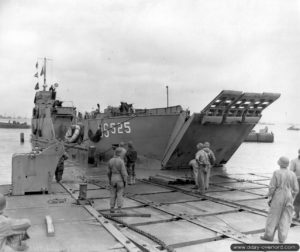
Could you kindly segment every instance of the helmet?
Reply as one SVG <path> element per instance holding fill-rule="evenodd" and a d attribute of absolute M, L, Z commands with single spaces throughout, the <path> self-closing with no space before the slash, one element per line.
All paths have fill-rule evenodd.
<path fill-rule="evenodd" d="M 289 164 L 289 159 L 287 157 L 281 156 L 283 157 L 280 157 L 278 161 L 278 165 L 283 168 L 287 168 Z"/>
<path fill-rule="evenodd" d="M 199 150 L 203 149 L 204 145 L 202 143 L 198 143 L 197 146 L 198 151 Z"/>
<path fill-rule="evenodd" d="M 117 148 L 116 148 L 115 152 L 115 156 L 121 156 L 123 150 L 121 150 L 123 149 L 119 147 Z"/>
<path fill-rule="evenodd" d="M 209 142 L 205 142 L 204 145 L 204 147 L 209 148 L 210 147 L 210 143 Z"/>

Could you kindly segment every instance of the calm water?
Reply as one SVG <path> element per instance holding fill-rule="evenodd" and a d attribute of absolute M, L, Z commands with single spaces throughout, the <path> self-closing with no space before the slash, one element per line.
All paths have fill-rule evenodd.
<path fill-rule="evenodd" d="M 285 156 L 291 159 L 296 158 L 298 154 L 298 150 L 300 147 L 300 131 L 286 130 L 291 125 L 283 124 L 277 124 L 275 125 L 268 125 L 269 131 L 272 131 L 274 134 L 274 143 L 243 143 L 226 165 L 226 169 L 228 173 L 245 173 L 243 172 L 252 173 L 270 173 L 278 168 L 277 162 L 280 156 Z M 264 125 L 258 125 L 254 128 L 257 130 L 264 128 Z M 298 125 L 295 126 L 299 127 Z"/>
<path fill-rule="evenodd" d="M 297 152 L 300 147 L 300 131 L 291 131 L 286 129 L 290 126 L 282 123 L 275 125 L 269 125 L 269 131 L 273 132 L 275 136 L 275 143 L 243 143 L 226 165 L 226 171 L 229 173 L 270 173 L 277 168 L 277 161 L 280 156 L 284 155 L 291 159 L 297 157 Z M 31 129 L 0 129 L 0 184 L 6 184 L 11 183 L 11 159 L 13 153 L 25 153 L 31 151 L 30 139 Z M 25 144 L 20 144 L 20 133 L 24 131 L 25 139 Z M 265 127 L 262 125 L 257 125 L 255 129 L 259 129 Z"/>
<path fill-rule="evenodd" d="M 11 183 L 11 166 L 12 154 L 15 153 L 25 153 L 30 151 L 31 149 L 30 139 L 31 129 L 4 129 L 0 128 L 0 184 L 6 184 Z M 20 133 L 23 132 L 25 141 L 22 145 L 20 142 Z"/>

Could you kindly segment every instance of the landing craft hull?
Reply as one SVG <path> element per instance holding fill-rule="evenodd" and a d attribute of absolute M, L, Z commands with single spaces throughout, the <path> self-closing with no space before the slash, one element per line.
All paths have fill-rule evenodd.
<path fill-rule="evenodd" d="M 176 145 L 176 146 L 172 152 L 171 156 L 167 158 L 165 154 L 162 164 L 164 168 L 180 168 L 187 167 L 190 160 L 194 158 L 197 151 L 196 146 L 199 142 L 210 142 L 212 151 L 215 153 L 216 159 L 216 164 L 220 165 L 226 163 L 236 151 L 243 141 L 245 137 L 251 131 L 255 124 L 201 124 L 200 114 L 195 114 L 191 120 L 193 120 L 179 142 Z"/>
<path fill-rule="evenodd" d="M 176 114 L 172 115 L 152 115 L 131 117 L 129 116 L 112 117 L 100 119 L 90 119 L 83 122 L 85 130 L 84 139 L 88 139 L 88 129 L 95 133 L 100 125 L 104 131 L 101 140 L 98 142 L 94 142 L 90 141 L 88 145 L 92 145 L 96 147 L 97 153 L 100 156 L 105 159 L 112 156 L 112 146 L 116 146 L 121 142 L 127 143 L 129 141 L 133 141 L 135 147 L 140 155 L 144 155 L 146 157 L 161 160 L 169 140 L 175 124 L 181 114 Z M 106 129 L 111 128 L 110 131 Z"/>
<path fill-rule="evenodd" d="M 83 141 L 79 143 L 68 144 L 68 148 L 71 154 L 78 159 L 72 150 L 80 148 L 79 159 L 87 161 L 88 151 L 90 147 L 94 146 L 96 158 L 106 160 L 113 155 L 113 147 L 122 142 L 132 141 L 140 156 L 161 161 L 162 168 L 187 168 L 190 160 L 194 158 L 197 143 L 209 141 L 216 156 L 216 165 L 221 165 L 226 163 L 239 147 L 262 116 L 262 111 L 279 98 L 280 94 L 268 93 L 244 93 L 237 91 L 228 91 L 224 90 L 200 112 L 190 115 L 179 106 L 165 108 L 138 110 L 125 113 L 117 108 L 112 108 L 104 113 L 98 113 L 91 118 L 83 119 Z M 35 116 L 32 121 L 33 127 L 33 146 L 47 146 L 47 142 L 52 142 L 58 139 L 62 139 L 66 132 L 69 125 L 74 122 L 74 108 L 57 106 L 56 103 L 46 91 L 37 92 L 36 99 Z M 101 125 L 102 138 L 96 140 L 88 133 L 95 134 Z"/>
<path fill-rule="evenodd" d="M 216 165 L 220 165 L 224 164 L 228 161 L 245 139 L 253 128 L 261 118 L 261 112 L 274 101 L 279 98 L 280 94 L 268 93 L 244 93 L 237 91 L 223 91 L 213 100 L 199 113 L 193 114 L 189 120 L 182 124 L 177 126 L 164 154 L 162 161 L 162 167 L 167 168 L 179 168 L 188 167 L 189 160 L 193 159 L 197 150 L 196 145 L 200 142 L 209 142 L 216 156 Z"/>

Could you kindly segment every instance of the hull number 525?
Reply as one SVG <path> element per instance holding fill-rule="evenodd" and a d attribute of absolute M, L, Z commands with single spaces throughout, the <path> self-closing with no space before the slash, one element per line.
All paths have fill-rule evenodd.
<path fill-rule="evenodd" d="M 115 123 L 111 122 L 113 123 L 104 123 L 103 125 L 104 137 L 109 137 L 111 133 L 112 134 L 127 134 L 131 133 L 131 129 L 130 122 L 119 123 Z"/>

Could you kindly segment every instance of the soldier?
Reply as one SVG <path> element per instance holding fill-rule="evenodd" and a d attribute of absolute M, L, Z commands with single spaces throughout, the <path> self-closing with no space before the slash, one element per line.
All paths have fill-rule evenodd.
<path fill-rule="evenodd" d="M 198 169 L 199 169 L 197 161 L 194 159 L 193 159 L 189 162 L 189 166 L 192 167 L 192 170 L 195 183 L 195 186 L 192 187 L 192 189 L 199 189 L 198 178 Z"/>
<path fill-rule="evenodd" d="M 115 153 L 114 157 L 109 160 L 107 173 L 110 187 L 110 212 L 112 213 L 114 212 L 115 204 L 117 203 L 118 210 L 119 212 L 123 205 L 123 198 L 124 188 L 126 187 L 127 175 L 128 177 L 127 172 L 125 166 L 124 160 L 121 157 L 122 152 L 123 152 L 122 148 L 118 147 L 115 151 Z"/>
<path fill-rule="evenodd" d="M 209 142 L 205 142 L 204 145 L 204 151 L 207 153 L 209 160 L 210 165 L 209 166 L 205 175 L 205 189 L 208 190 L 209 186 L 209 181 L 211 172 L 211 168 L 212 168 L 216 160 L 215 156 L 213 152 L 210 148 L 210 144 Z"/>
<path fill-rule="evenodd" d="M 298 157 L 292 160 L 290 166 L 290 170 L 294 172 L 297 178 L 299 187 L 300 187 L 300 148 L 298 151 Z M 297 219 L 299 219 L 300 205 L 300 193 L 298 193 L 294 201 L 295 217 Z"/>
<path fill-rule="evenodd" d="M 128 149 L 126 153 L 126 164 L 128 175 L 128 180 L 129 178 L 128 185 L 135 184 L 135 180 L 136 176 L 135 171 L 135 163 L 137 159 L 137 153 L 133 146 L 133 145 L 132 141 L 129 141 L 128 144 Z"/>
<path fill-rule="evenodd" d="M 55 177 L 57 182 L 59 183 L 62 179 L 62 177 L 64 170 L 64 161 L 68 159 L 68 155 L 65 151 L 64 153 L 60 158 L 57 165 L 55 173 Z"/>
<path fill-rule="evenodd" d="M 6 207 L 6 199 L 4 195 L 0 194 L 0 251 L 24 251 L 28 249 L 28 247 L 24 241 L 25 240 L 29 238 L 28 233 L 27 235 L 27 230 L 31 225 L 31 223 L 29 219 L 14 219 L 7 217 L 3 214 L 3 212 Z"/>
<path fill-rule="evenodd" d="M 198 184 L 199 188 L 198 190 L 200 193 L 204 193 L 206 189 L 205 180 L 206 174 L 210 164 L 208 156 L 204 149 L 204 145 L 202 143 L 198 143 L 197 146 L 198 151 L 195 156 L 195 158 L 198 164 L 198 177 L 197 175 L 198 180 Z"/>
<path fill-rule="evenodd" d="M 280 157 L 278 161 L 279 169 L 274 172 L 270 182 L 269 189 L 269 194 L 268 192 L 270 210 L 269 211 L 266 223 L 265 231 L 264 235 L 260 237 L 263 240 L 269 241 L 273 241 L 276 230 L 278 231 L 278 239 L 280 243 L 284 243 L 287 237 L 291 222 L 292 222 L 293 208 L 293 201 L 299 190 L 297 179 L 296 175 L 291 171 L 287 169 L 289 162 L 288 158 L 284 157 Z"/>
<path fill-rule="evenodd" d="M 120 142 L 119 147 L 122 151 L 120 155 L 120 156 L 124 161 L 125 163 L 126 153 L 127 151 L 124 146 L 125 146 L 125 143 L 124 142 Z"/>

